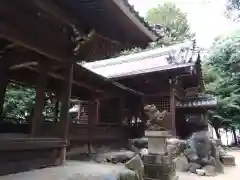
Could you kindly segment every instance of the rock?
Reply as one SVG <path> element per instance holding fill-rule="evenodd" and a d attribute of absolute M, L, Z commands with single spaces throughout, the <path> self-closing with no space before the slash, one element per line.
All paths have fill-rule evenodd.
<path fill-rule="evenodd" d="M 215 167 L 211 165 L 206 165 L 208 166 L 204 166 L 202 169 L 205 171 L 205 175 L 208 176 L 215 176 L 216 174 L 216 168 Z"/>
<path fill-rule="evenodd" d="M 146 148 L 148 147 L 148 138 L 141 138 L 137 139 L 134 139 L 132 140 L 133 146 L 139 149 Z"/>
<path fill-rule="evenodd" d="M 143 167 L 144 166 L 142 161 L 139 155 L 137 155 L 125 163 L 125 165 L 128 169 L 133 170 L 137 170 Z"/>
<path fill-rule="evenodd" d="M 224 173 L 224 167 L 220 160 L 221 159 L 216 159 L 216 163 L 215 168 L 216 166 L 216 172 L 220 173 Z"/>
<path fill-rule="evenodd" d="M 215 139 L 213 140 L 212 140 L 215 145 L 217 146 L 221 146 L 222 144 L 221 139 Z"/>
<path fill-rule="evenodd" d="M 142 161 L 139 155 L 137 155 L 125 163 L 125 167 L 126 167 L 131 170 L 135 172 L 136 172 L 137 176 L 138 174 L 139 179 L 142 179 L 144 172 L 144 166 Z"/>
<path fill-rule="evenodd" d="M 188 166 L 188 171 L 192 173 L 196 173 L 196 170 L 201 168 L 202 167 L 198 164 L 194 163 L 189 163 Z"/>
<path fill-rule="evenodd" d="M 173 138 L 169 139 L 167 139 L 167 147 L 168 153 L 172 154 L 173 157 L 177 157 L 179 155 L 184 152 L 184 150 L 186 147 L 187 146 L 185 141 Z"/>
<path fill-rule="evenodd" d="M 176 166 L 176 170 L 183 172 L 188 170 L 188 162 L 186 157 L 182 154 L 181 155 L 174 159 L 173 162 L 174 162 Z"/>
<path fill-rule="evenodd" d="M 196 151 L 197 155 L 201 158 L 203 158 L 209 156 L 211 153 L 212 143 L 210 139 L 208 138 L 207 133 L 206 131 L 202 131 L 194 133 L 190 139 L 189 138 L 190 143 L 191 144 L 189 144 L 192 149 Z"/>
<path fill-rule="evenodd" d="M 199 164 L 202 166 L 211 165 L 215 166 L 216 164 L 216 159 L 214 157 L 210 156 L 209 157 L 205 157 L 200 160 L 199 159 Z"/>
<path fill-rule="evenodd" d="M 146 148 L 142 148 L 144 149 L 140 149 L 140 156 L 143 157 L 143 156 L 148 154 L 148 149 Z"/>
<path fill-rule="evenodd" d="M 184 150 L 184 154 L 190 163 L 191 162 L 196 162 L 198 158 L 197 153 L 196 155 L 196 151 L 195 151 L 191 148 L 186 149 Z"/>
<path fill-rule="evenodd" d="M 97 155 L 96 160 L 98 162 L 107 162 L 116 164 L 119 163 L 124 163 L 126 162 L 135 156 L 137 154 L 134 152 L 125 150 L 125 151 L 114 152 L 110 152 L 99 154 Z"/>
<path fill-rule="evenodd" d="M 196 174 L 198 174 L 200 176 L 205 176 L 205 171 L 202 169 L 196 169 Z"/>

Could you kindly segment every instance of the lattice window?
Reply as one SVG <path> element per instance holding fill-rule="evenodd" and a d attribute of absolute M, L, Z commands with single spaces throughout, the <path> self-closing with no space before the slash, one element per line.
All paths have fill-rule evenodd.
<path fill-rule="evenodd" d="M 168 110 L 166 111 L 170 112 L 170 102 L 168 98 L 163 98 L 165 99 L 161 99 L 157 101 L 155 105 L 156 105 L 157 108 L 161 111 Z"/>
<path fill-rule="evenodd" d="M 148 100 L 148 104 L 153 104 L 158 108 L 160 112 L 166 110 L 169 112 L 170 112 L 170 101 L 168 97 L 164 98 L 166 97 L 161 97 L 163 98 L 155 99 L 157 98 L 152 98 Z"/>
<path fill-rule="evenodd" d="M 80 113 L 79 120 L 78 124 L 88 124 L 89 107 L 87 102 L 82 102 L 80 106 L 81 110 L 80 108 Z"/>

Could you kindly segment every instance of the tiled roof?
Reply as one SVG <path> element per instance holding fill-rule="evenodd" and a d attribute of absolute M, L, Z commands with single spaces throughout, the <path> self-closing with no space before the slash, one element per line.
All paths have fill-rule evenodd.
<path fill-rule="evenodd" d="M 106 77 L 111 78 L 121 77 L 139 74 L 154 72 L 156 71 L 169 70 L 177 68 L 182 68 L 187 67 L 194 66 L 196 58 L 198 57 L 194 54 L 192 49 L 193 45 L 193 41 L 187 41 L 187 42 L 167 47 L 163 48 L 156 48 L 151 50 L 147 50 L 142 52 L 119 57 L 115 58 L 97 61 L 83 64 L 84 67 L 96 73 Z"/>
<path fill-rule="evenodd" d="M 183 100 L 179 101 L 176 103 L 176 107 L 181 108 L 198 107 L 215 107 L 217 104 L 217 99 L 215 97 L 207 95 L 203 95 L 205 96 L 191 97 L 187 98 Z"/>
<path fill-rule="evenodd" d="M 129 8 L 130 12 L 134 14 L 139 20 L 147 29 L 155 34 L 155 36 L 157 36 L 158 38 L 159 35 L 158 31 L 149 24 L 143 17 L 138 14 L 140 13 L 133 8 L 135 7 L 131 5 L 128 1 L 129 0 L 122 0 L 127 8 Z"/>

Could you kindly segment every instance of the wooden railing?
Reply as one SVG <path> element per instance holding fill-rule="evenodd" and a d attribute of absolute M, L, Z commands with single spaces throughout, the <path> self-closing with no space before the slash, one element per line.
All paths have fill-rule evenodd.
<path fill-rule="evenodd" d="M 114 124 L 102 123 L 98 125 L 93 125 L 91 128 L 91 136 L 93 140 L 111 140 L 118 139 L 122 138 L 123 132 L 123 131 L 120 125 Z M 88 125 L 80 124 L 70 124 L 69 126 L 68 135 L 68 139 L 71 140 L 88 141 L 89 139 L 90 134 L 89 133 L 89 127 Z M 42 133 L 44 137 L 56 137 L 57 127 L 56 129 L 56 124 L 45 123 L 42 128 Z"/>

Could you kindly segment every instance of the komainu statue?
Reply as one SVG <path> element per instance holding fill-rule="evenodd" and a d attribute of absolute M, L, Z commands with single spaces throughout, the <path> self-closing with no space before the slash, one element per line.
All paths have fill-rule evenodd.
<path fill-rule="evenodd" d="M 162 123 L 163 125 L 163 119 L 164 121 L 167 117 L 168 113 L 167 111 L 160 112 L 156 107 L 153 103 L 152 105 L 146 105 L 144 108 L 144 113 L 147 115 L 148 119 L 146 126 L 147 124 L 147 130 L 158 131 L 163 131 L 167 130 L 163 127 Z"/>

